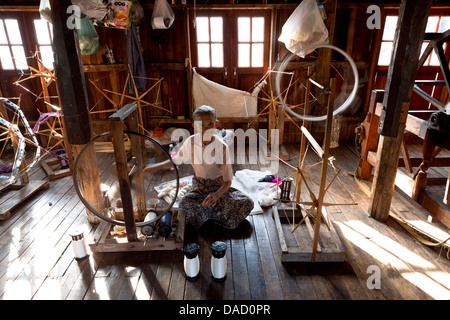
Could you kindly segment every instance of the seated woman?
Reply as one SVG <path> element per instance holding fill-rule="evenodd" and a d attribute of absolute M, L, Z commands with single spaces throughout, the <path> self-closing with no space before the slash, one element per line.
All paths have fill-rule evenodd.
<path fill-rule="evenodd" d="M 186 194 L 180 202 L 180 208 L 185 214 L 187 221 L 197 229 L 207 221 L 212 220 L 217 224 L 228 229 L 234 229 L 249 215 L 253 208 L 254 204 L 250 198 L 241 192 L 231 187 L 233 176 L 233 172 L 228 147 L 215 133 L 217 122 L 215 109 L 208 106 L 201 106 L 194 111 L 193 115 L 195 134 L 184 141 L 173 160 L 175 164 L 188 163 L 192 165 L 194 172 L 192 183 L 192 190 Z M 166 169 L 171 167 L 170 159 L 157 164 L 150 164 L 144 168 L 144 174 L 149 174 L 160 169 Z"/>

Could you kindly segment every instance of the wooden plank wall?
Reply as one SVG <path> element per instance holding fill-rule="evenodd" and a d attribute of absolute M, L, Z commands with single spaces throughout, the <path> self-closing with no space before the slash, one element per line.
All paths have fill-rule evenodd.
<path fill-rule="evenodd" d="M 148 88 L 157 79 L 164 78 L 160 87 L 147 95 L 146 100 L 172 111 L 171 117 L 183 116 L 190 119 L 188 74 L 185 63 L 189 53 L 187 37 L 187 12 L 178 0 L 173 2 L 172 8 L 176 16 L 173 26 L 166 32 L 167 42 L 156 41 L 160 32 L 154 32 L 149 24 L 154 1 L 140 1 L 145 9 L 146 20 L 139 28 L 139 34 L 146 64 L 147 77 L 150 78 Z M 353 139 L 355 126 L 363 119 L 367 108 L 368 94 L 373 87 L 384 87 L 382 70 L 376 70 L 374 65 L 378 59 L 377 38 L 382 30 L 369 30 L 365 25 L 369 16 L 366 12 L 367 4 L 359 4 L 337 3 L 335 27 L 329 29 L 333 32 L 333 44 L 346 50 L 351 54 L 358 66 L 361 81 L 359 85 L 358 100 L 346 112 L 341 131 L 341 140 Z M 111 104 L 90 84 L 89 80 L 95 81 L 99 88 L 120 91 L 125 83 L 126 75 L 126 31 L 113 29 L 96 27 L 102 46 L 100 53 L 89 56 L 83 56 L 86 72 L 90 104 L 94 110 L 103 110 L 111 108 Z M 214 4 L 196 4 L 216 9 L 222 2 L 224 7 L 232 5 L 234 10 L 240 6 L 245 9 L 266 4 L 272 8 L 274 20 L 272 38 L 272 66 L 283 60 L 286 51 L 283 44 L 277 41 L 283 25 L 297 5 L 298 1 L 290 1 L 285 4 L 278 4 L 280 1 L 238 1 L 215 1 Z M 12 84 L 18 77 L 17 72 L 2 72 L 0 87 L 4 95 L 11 97 L 22 93 L 24 111 L 31 121 L 36 120 L 38 115 L 36 108 L 40 107 L 27 93 Z M 20 12 L 0 9 L 0 19 L 19 15 L 24 29 L 28 34 L 25 45 L 29 50 L 36 42 L 29 18 L 38 16 L 37 12 L 29 11 Z M 151 121 L 150 116 L 162 117 L 171 115 L 154 108 L 146 108 L 145 113 L 145 126 L 150 129 L 157 125 L 167 127 L 171 126 L 190 127 L 186 120 L 166 120 L 161 123 L 159 119 Z M 108 130 L 107 118 L 110 114 L 100 113 L 92 116 L 94 124 L 94 133 L 98 134 Z M 297 142 L 301 133 L 295 124 L 285 123 L 284 142 Z M 288 66 L 302 82 L 306 79 L 307 63 L 296 60 Z M 106 46 L 113 48 L 118 65 L 110 67 L 103 65 L 102 55 L 105 51 Z M 347 70 L 344 64 L 337 63 L 331 76 L 336 76 L 339 88 L 341 79 L 339 74 L 346 75 Z M 299 86 L 291 99 L 303 101 L 303 92 Z M 30 91 L 39 92 L 39 84 L 37 79 L 30 82 Z M 332 60 L 343 61 L 342 57 L 333 55 Z M 260 122 L 260 128 L 267 127 L 267 122 Z M 320 125 L 315 130 L 322 131 Z M 193 1 L 186 1 L 190 6 Z M 264 106 L 260 102 L 260 108 Z"/>

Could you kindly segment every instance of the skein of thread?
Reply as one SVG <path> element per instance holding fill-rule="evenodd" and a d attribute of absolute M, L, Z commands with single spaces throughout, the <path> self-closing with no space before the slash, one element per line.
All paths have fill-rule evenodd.
<path fill-rule="evenodd" d="M 156 221 L 154 222 L 141 227 L 141 233 L 144 235 L 149 236 L 153 234 L 155 230 L 156 225 Z M 157 217 L 157 215 L 155 212 L 151 211 L 145 216 L 144 221 L 145 222 L 151 221 Z"/>
<path fill-rule="evenodd" d="M 172 212 L 169 211 L 161 218 L 160 223 L 158 230 L 159 235 L 162 236 L 169 236 L 172 232 Z"/>

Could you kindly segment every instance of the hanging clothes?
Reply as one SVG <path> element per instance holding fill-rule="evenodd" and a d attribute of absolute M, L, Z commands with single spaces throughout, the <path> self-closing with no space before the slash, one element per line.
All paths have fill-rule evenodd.
<path fill-rule="evenodd" d="M 139 40 L 137 33 L 137 27 L 133 22 L 130 29 L 127 32 L 127 50 L 128 62 L 130 66 L 134 79 L 136 86 L 138 91 L 145 91 L 147 84 L 147 77 L 144 59 L 143 56 Z M 130 81 L 129 86 L 129 94 L 134 96 L 135 94 L 134 86 L 132 81 Z"/>

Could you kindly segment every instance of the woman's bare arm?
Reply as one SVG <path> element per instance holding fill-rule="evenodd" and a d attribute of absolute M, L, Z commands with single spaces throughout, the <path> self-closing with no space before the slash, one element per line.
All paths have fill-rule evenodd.
<path fill-rule="evenodd" d="M 144 175 L 147 175 L 163 169 L 168 169 L 172 168 L 172 162 L 168 159 L 164 161 L 159 163 L 154 164 L 150 164 L 143 168 Z"/>

